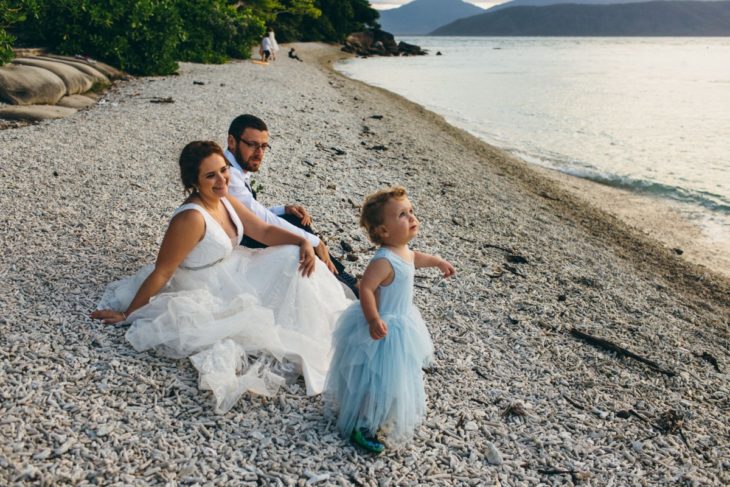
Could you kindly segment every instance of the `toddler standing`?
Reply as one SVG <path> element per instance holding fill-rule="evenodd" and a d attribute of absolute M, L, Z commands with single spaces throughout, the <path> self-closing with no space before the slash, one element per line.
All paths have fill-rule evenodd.
<path fill-rule="evenodd" d="M 360 302 L 350 306 L 339 318 L 334 336 L 334 353 L 327 381 L 325 396 L 328 403 L 338 414 L 337 424 L 342 434 L 356 444 L 374 453 L 381 453 L 385 446 L 375 435 L 380 431 L 396 444 L 411 438 L 425 414 L 425 396 L 421 368 L 432 360 L 433 348 L 429 333 L 413 301 L 414 268 L 438 267 L 446 278 L 455 274 L 454 266 L 440 257 L 410 250 L 408 244 L 417 234 L 419 224 L 404 188 L 397 186 L 368 195 L 362 209 L 360 223 L 367 231 L 371 240 L 380 247 L 366 269 L 360 285 Z"/>

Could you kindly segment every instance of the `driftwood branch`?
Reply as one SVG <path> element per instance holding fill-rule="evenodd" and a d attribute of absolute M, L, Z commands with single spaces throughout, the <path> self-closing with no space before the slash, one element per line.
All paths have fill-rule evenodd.
<path fill-rule="evenodd" d="M 645 358 L 607 340 L 590 335 L 573 328 L 570 332 L 572 336 L 581 340 L 597 348 L 616 353 L 620 356 L 628 357 L 643 363 L 650 367 L 651 369 L 671 377 L 677 375 L 673 371 L 662 367 L 654 361 Z"/>
<path fill-rule="evenodd" d="M 561 396 L 570 404 L 580 410 L 585 410 L 585 407 L 565 394 Z"/>
<path fill-rule="evenodd" d="M 476 367 L 474 367 L 473 370 L 477 375 L 486 380 L 491 380 L 491 377 L 481 371 L 480 368 Z"/>

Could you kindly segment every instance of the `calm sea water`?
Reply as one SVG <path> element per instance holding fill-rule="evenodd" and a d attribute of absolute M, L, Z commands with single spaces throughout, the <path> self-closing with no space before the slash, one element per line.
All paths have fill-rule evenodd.
<path fill-rule="evenodd" d="M 525 160 L 605 184 L 658 196 L 674 203 L 689 218 L 701 224 L 708 236 L 725 239 L 730 235 L 730 38 L 441 38 L 417 37 L 401 39 L 427 48 L 432 55 L 419 57 L 353 59 L 337 66 L 344 74 L 402 95 L 442 115 L 451 123 L 467 130 L 491 144 L 504 148 Z"/>

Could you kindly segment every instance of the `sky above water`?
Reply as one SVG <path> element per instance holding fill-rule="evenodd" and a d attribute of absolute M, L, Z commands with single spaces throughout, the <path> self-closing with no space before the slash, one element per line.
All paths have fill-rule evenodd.
<path fill-rule="evenodd" d="M 376 9 L 381 10 L 385 10 L 398 7 L 404 4 L 411 2 L 413 0 L 381 0 L 377 1 L 370 1 L 371 5 Z M 509 0 L 489 0 L 485 1 L 469 0 L 464 0 L 479 7 L 486 9 L 499 4 L 504 3 Z"/>

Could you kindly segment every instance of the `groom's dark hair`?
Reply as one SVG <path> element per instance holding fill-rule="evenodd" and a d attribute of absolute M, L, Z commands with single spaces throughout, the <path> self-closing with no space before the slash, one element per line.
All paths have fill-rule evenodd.
<path fill-rule="evenodd" d="M 265 122 L 256 116 L 248 114 L 244 114 L 237 117 L 233 120 L 227 133 L 237 139 L 241 136 L 246 129 L 250 128 L 261 131 L 268 131 L 268 128 Z"/>

